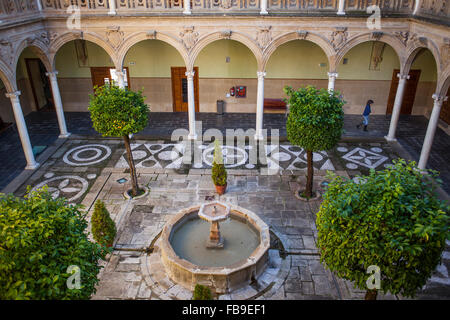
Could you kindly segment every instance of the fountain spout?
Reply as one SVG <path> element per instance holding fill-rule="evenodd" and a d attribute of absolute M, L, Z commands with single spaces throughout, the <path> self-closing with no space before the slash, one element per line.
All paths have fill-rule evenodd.
<path fill-rule="evenodd" d="M 211 223 L 209 237 L 206 243 L 207 248 L 215 249 L 219 249 L 224 247 L 224 239 L 221 237 L 220 232 L 219 222 L 227 219 L 229 215 L 230 209 L 228 205 L 217 202 L 207 204 L 203 204 L 200 209 L 198 213 L 199 217 Z"/>

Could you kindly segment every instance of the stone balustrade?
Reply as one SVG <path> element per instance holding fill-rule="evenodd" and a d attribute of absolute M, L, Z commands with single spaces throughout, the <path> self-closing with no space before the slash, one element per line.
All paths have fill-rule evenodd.
<path fill-rule="evenodd" d="M 0 0 L 0 27 L 4 23 L 13 20 L 22 19 L 25 17 L 30 17 L 38 15 L 40 12 L 40 0 Z"/>

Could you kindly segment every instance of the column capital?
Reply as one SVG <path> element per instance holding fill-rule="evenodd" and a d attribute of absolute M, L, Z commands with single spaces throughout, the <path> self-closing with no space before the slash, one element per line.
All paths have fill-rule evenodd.
<path fill-rule="evenodd" d="M 398 73 L 397 76 L 400 80 L 408 80 L 410 79 L 410 75 L 406 74 L 404 74 Z"/>
<path fill-rule="evenodd" d="M 337 78 L 338 77 L 338 73 L 336 72 L 328 72 L 328 77 L 333 78 Z"/>
<path fill-rule="evenodd" d="M 21 91 L 15 91 L 13 92 L 9 92 L 5 94 L 7 98 L 11 99 L 16 98 L 17 98 L 21 95 Z"/>
<path fill-rule="evenodd" d="M 58 71 L 54 70 L 56 71 L 48 72 L 44 73 L 47 75 L 45 76 L 52 77 L 56 78 L 58 74 Z"/>
<path fill-rule="evenodd" d="M 186 77 L 191 80 L 194 78 L 195 72 L 194 70 L 190 71 L 185 72 Z"/>
<path fill-rule="evenodd" d="M 258 79 L 264 79 L 266 75 L 266 72 L 262 71 L 258 71 L 257 74 Z"/>
<path fill-rule="evenodd" d="M 433 100 L 435 100 L 435 102 L 439 103 L 443 103 L 443 102 L 448 100 L 448 97 L 446 96 L 442 96 L 438 94 L 437 95 L 436 93 L 432 95 Z"/>

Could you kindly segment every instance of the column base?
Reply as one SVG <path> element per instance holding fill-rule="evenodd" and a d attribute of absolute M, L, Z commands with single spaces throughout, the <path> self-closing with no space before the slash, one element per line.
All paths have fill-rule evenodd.
<path fill-rule="evenodd" d="M 186 15 L 191 15 L 191 11 L 183 11 L 183 14 Z"/>
<path fill-rule="evenodd" d="M 117 12 L 115 11 L 110 11 L 109 10 L 108 15 L 117 15 Z"/>
<path fill-rule="evenodd" d="M 260 15 L 268 15 L 268 11 L 264 10 L 265 11 L 260 11 Z"/>
<path fill-rule="evenodd" d="M 391 138 L 388 136 L 384 136 L 385 140 L 389 142 L 395 142 L 398 140 L 395 138 Z"/>
<path fill-rule="evenodd" d="M 67 138 L 72 134 L 68 132 L 69 133 L 63 134 L 61 134 L 57 137 L 60 138 Z"/>
<path fill-rule="evenodd" d="M 342 16 L 347 14 L 343 11 L 339 11 L 341 12 L 337 12 L 337 15 L 342 15 Z"/>
<path fill-rule="evenodd" d="M 25 170 L 33 170 L 37 169 L 40 165 L 40 164 L 36 162 L 36 163 L 31 165 L 27 165 L 25 168 Z"/>
<path fill-rule="evenodd" d="M 197 136 L 198 137 L 195 133 L 194 135 L 190 134 L 188 136 L 188 140 L 197 140 Z"/>

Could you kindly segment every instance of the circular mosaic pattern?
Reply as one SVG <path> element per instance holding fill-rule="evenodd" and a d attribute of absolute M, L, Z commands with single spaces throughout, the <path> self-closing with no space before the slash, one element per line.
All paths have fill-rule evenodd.
<path fill-rule="evenodd" d="M 156 165 L 157 162 L 154 160 L 146 160 L 142 162 L 141 161 L 141 165 L 144 167 L 151 168 Z"/>
<path fill-rule="evenodd" d="M 140 150 L 135 150 L 137 151 L 132 151 L 133 159 L 135 160 L 139 160 L 143 159 L 147 157 L 147 152 Z"/>
<path fill-rule="evenodd" d="M 222 152 L 224 160 L 225 167 L 235 167 L 240 166 L 245 164 L 248 158 L 248 154 L 244 149 L 231 146 L 222 146 Z M 208 166 L 212 166 L 213 159 L 214 155 L 214 147 L 211 147 L 204 150 L 203 155 L 203 160 Z"/>
<path fill-rule="evenodd" d="M 162 147 L 162 145 L 156 144 L 155 145 L 151 145 L 149 148 L 150 150 L 155 151 L 160 150 Z"/>
<path fill-rule="evenodd" d="M 63 196 L 70 202 L 75 201 L 85 193 L 88 187 L 88 183 L 85 179 L 78 176 L 66 175 L 64 176 L 57 176 L 43 181 L 34 187 L 31 191 L 35 191 L 40 188 L 46 185 L 48 186 L 48 190 L 54 199 Z"/>
<path fill-rule="evenodd" d="M 313 162 L 317 162 L 322 161 L 324 157 L 321 154 L 313 152 Z M 306 161 L 307 159 L 307 154 L 306 152 L 303 156 Z"/>
<path fill-rule="evenodd" d="M 93 144 L 89 145 L 85 145 L 76 147 L 72 149 L 65 153 L 63 160 L 66 163 L 73 166 L 83 166 L 95 164 L 100 162 L 108 158 L 111 154 L 111 149 L 107 146 L 99 144 Z"/>
<path fill-rule="evenodd" d="M 347 163 L 346 166 L 348 169 L 357 169 L 358 167 L 359 166 L 353 163 Z"/>

